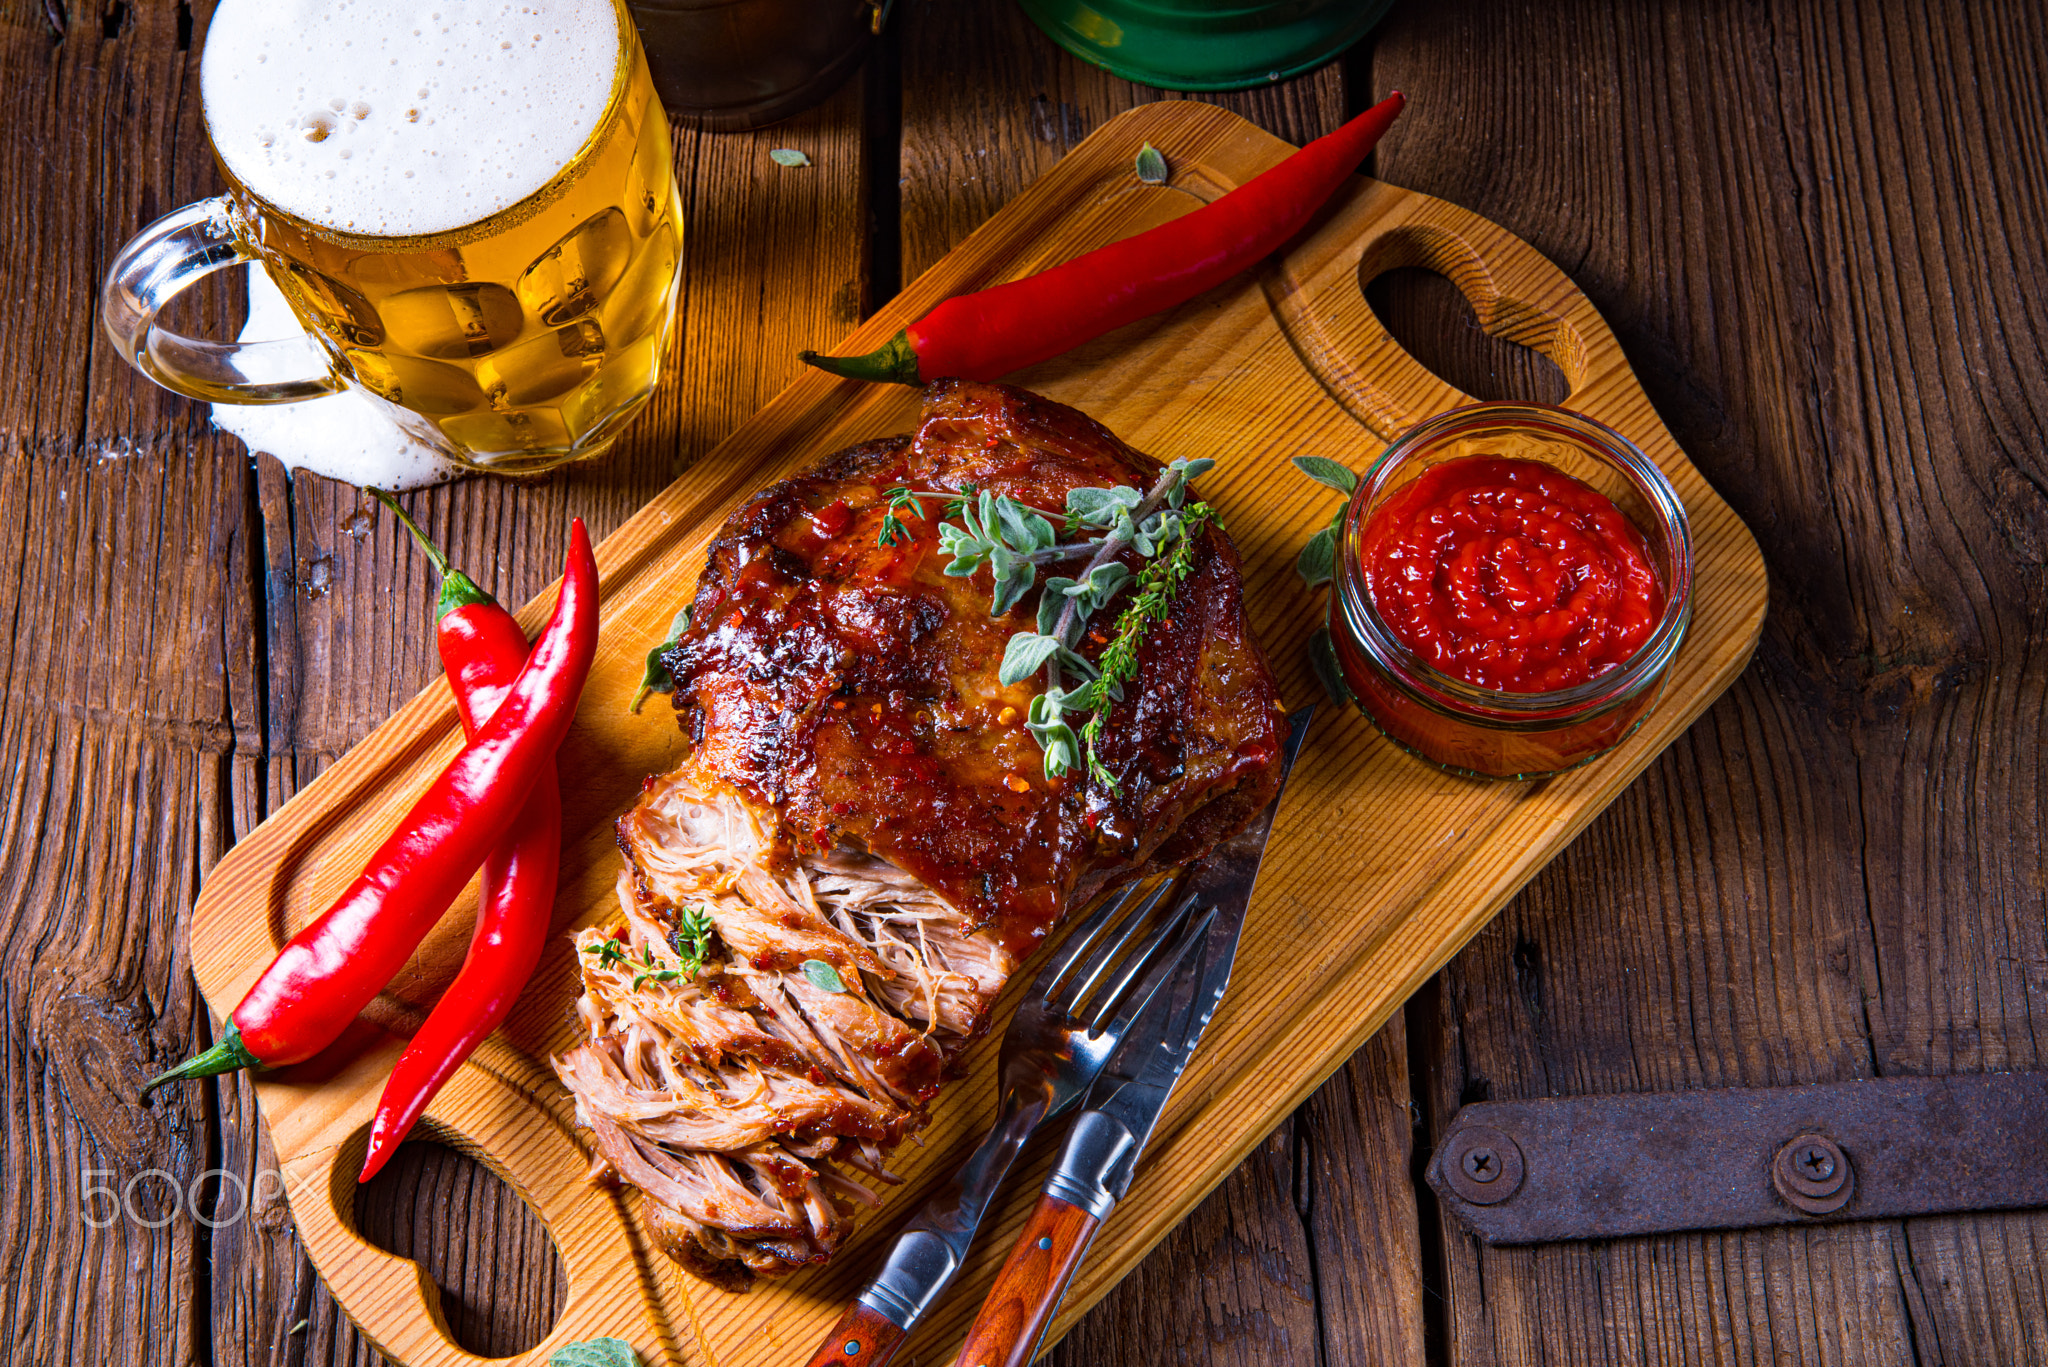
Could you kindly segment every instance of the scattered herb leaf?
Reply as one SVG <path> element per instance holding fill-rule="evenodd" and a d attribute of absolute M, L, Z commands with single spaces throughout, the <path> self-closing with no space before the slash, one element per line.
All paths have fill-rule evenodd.
<path fill-rule="evenodd" d="M 1357 476 L 1349 468 L 1334 460 L 1319 456 L 1296 456 L 1292 461 L 1295 467 L 1316 482 L 1348 496 L 1355 492 L 1357 485 Z"/>
<path fill-rule="evenodd" d="M 554 1351 L 548 1360 L 549 1367 L 641 1367 L 640 1360 L 631 1345 L 622 1339 L 607 1337 L 566 1345 Z"/>
<path fill-rule="evenodd" d="M 776 148 L 769 151 L 770 160 L 783 167 L 808 167 L 812 165 L 811 159 L 801 150 L 789 148 Z"/>
<path fill-rule="evenodd" d="M 623 947 L 617 939 L 607 936 L 582 948 L 584 953 L 597 955 L 597 965 L 601 969 L 629 962 Z"/>
<path fill-rule="evenodd" d="M 840 976 L 833 966 L 821 960 L 810 959 L 804 961 L 801 966 L 806 978 L 820 990 L 837 993 L 842 993 L 848 991 Z"/>
<path fill-rule="evenodd" d="M 1148 184 L 1164 184 L 1169 178 L 1169 167 L 1164 155 L 1147 141 L 1136 156 L 1135 169 L 1140 180 Z"/>
<path fill-rule="evenodd" d="M 648 696 L 654 693 L 673 693 L 674 681 L 663 657 L 680 641 L 690 624 L 693 605 L 684 608 L 673 620 L 668 637 L 648 652 L 640 686 L 629 706 L 629 712 L 637 714 Z"/>
<path fill-rule="evenodd" d="M 1336 539 L 1334 529 L 1327 526 L 1312 536 L 1304 546 L 1297 560 L 1296 569 L 1299 576 L 1310 587 L 1319 587 L 1329 583 L 1334 572 Z"/>
<path fill-rule="evenodd" d="M 1307 645 L 1310 666 L 1332 701 L 1340 707 L 1348 709 L 1355 705 L 1355 698 L 1343 676 L 1334 653 L 1333 643 L 1328 627 L 1323 627 L 1312 633 Z"/>

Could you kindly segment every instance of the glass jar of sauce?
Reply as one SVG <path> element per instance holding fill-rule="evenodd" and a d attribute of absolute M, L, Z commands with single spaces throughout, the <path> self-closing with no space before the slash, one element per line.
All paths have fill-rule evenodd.
<path fill-rule="evenodd" d="M 1449 772 L 1472 777 L 1535 779 L 1573 768 L 1604 753 L 1632 734 L 1655 703 L 1689 622 L 1693 566 L 1689 524 L 1678 494 L 1652 460 L 1613 429 L 1569 410 L 1537 405 L 1479 404 L 1447 412 L 1404 433 L 1361 480 L 1345 516 L 1330 600 L 1330 632 L 1337 668 L 1361 710 L 1398 746 Z"/>

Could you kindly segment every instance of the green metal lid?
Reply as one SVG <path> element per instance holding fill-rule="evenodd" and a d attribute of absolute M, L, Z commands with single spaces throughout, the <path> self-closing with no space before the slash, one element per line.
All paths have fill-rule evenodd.
<path fill-rule="evenodd" d="M 1178 91 L 1209 91 L 1251 88 L 1296 76 L 1328 62 L 1367 33 L 1389 10 L 1392 0 L 1018 0 L 1027 15 L 1065 49 L 1128 80 Z"/>

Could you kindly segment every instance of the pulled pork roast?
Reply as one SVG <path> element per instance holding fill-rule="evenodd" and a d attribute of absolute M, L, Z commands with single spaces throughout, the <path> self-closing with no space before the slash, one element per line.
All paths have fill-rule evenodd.
<path fill-rule="evenodd" d="M 710 551 L 685 635 L 666 657 L 691 755 L 619 820 L 621 917 L 578 936 L 588 1038 L 555 1062 L 605 1167 L 642 1191 L 644 1216 L 659 1245 L 682 1265 L 728 1288 L 826 1259 L 846 1239 L 857 1207 L 875 1204 L 891 1146 L 920 1129 L 950 1064 L 984 1029 L 1003 983 L 1065 913 L 1110 887 L 1201 855 L 1263 808 L 1277 787 L 1281 723 L 1274 680 L 1246 622 L 1236 553 L 1220 530 L 1208 531 L 1168 619 L 1154 625 L 1139 652 L 1140 674 L 1113 708 L 1099 753 L 1117 784 L 1090 783 L 1083 771 L 1050 782 L 1024 720 L 1036 684 L 1001 685 L 997 674 L 1009 635 L 1035 623 L 1036 590 L 1009 615 L 990 617 L 991 576 L 947 577 L 934 522 L 903 512 L 909 537 L 879 545 L 890 490 L 984 489 L 1053 511 L 1076 486 L 1151 485 L 1159 467 L 1078 412 L 1008 386 L 941 381 L 928 388 L 917 434 L 858 446 L 761 492 L 735 513 Z M 681 927 L 687 912 L 712 924 L 703 968 L 690 973 Z M 1084 654 L 1097 651 L 1129 592 L 1104 610 Z"/>

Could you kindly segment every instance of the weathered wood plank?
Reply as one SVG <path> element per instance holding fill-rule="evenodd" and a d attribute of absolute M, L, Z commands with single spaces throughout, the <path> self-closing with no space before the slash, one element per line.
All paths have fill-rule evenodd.
<path fill-rule="evenodd" d="M 1991 6 L 1963 12 L 1786 3 L 1745 9 L 1502 9 L 1449 3 L 1396 19 L 1373 52 L 1374 80 L 1406 89 L 1416 105 L 1380 152 L 1382 175 L 1487 212 L 1566 265 L 1614 325 L 1669 426 L 1766 545 L 1777 599 L 1757 665 L 1739 686 L 1449 969 L 1426 1049 L 1435 1126 L 1464 1100 L 2041 1066 L 2048 991 L 2042 868 L 2043 427 L 2048 418 L 2040 292 L 2048 270 L 2036 225 L 2048 211 L 2040 151 L 2048 134 L 2040 72 L 2015 54 L 2042 50 L 2040 15 Z M 2048 1335 L 2048 1216 L 2019 1214 L 1488 1251 L 1447 1230 L 1446 1328 L 1453 1362 L 2024 1361 Z M 1487 156 L 1471 156 L 1471 129 L 1486 129 Z"/>
<path fill-rule="evenodd" d="M 1309 140 L 1341 123 L 1347 105 L 1343 69 L 1334 64 L 1308 76 L 1259 91 L 1187 96 L 1136 85 L 1069 55 L 1038 30 L 1015 4 L 914 0 L 903 13 L 901 203 L 902 279 L 913 280 L 1104 121 L 1143 102 L 1192 97 L 1225 106 L 1294 143 Z"/>

